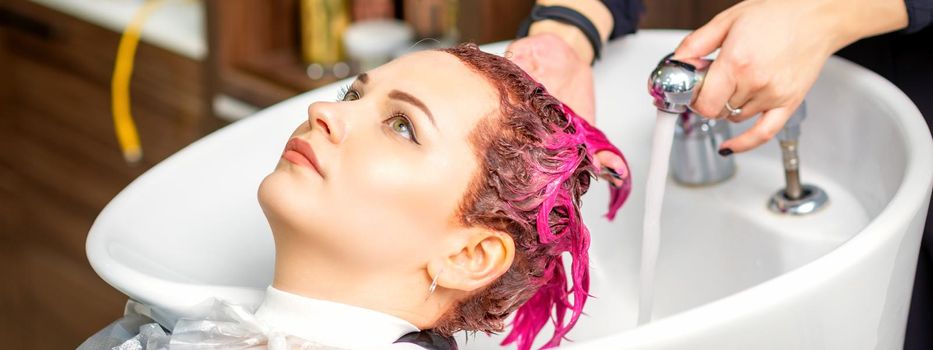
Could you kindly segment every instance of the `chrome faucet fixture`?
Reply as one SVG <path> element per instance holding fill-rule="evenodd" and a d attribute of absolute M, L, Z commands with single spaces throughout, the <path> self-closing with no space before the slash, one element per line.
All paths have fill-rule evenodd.
<path fill-rule="evenodd" d="M 798 155 L 798 141 L 802 123 L 806 116 L 806 104 L 804 101 L 787 122 L 777 137 L 782 151 L 783 165 L 785 172 L 786 187 L 773 195 L 768 206 L 771 210 L 779 213 L 795 215 L 804 215 L 814 212 L 824 206 L 828 201 L 828 196 L 823 190 L 816 186 L 801 183 L 799 169 L 800 161 Z"/>
<path fill-rule="evenodd" d="M 675 127 L 671 156 L 670 166 L 673 179 L 681 184 L 693 186 L 711 185 L 727 180 L 735 173 L 735 166 L 734 157 L 723 157 L 718 154 L 719 146 L 731 137 L 731 128 L 726 120 L 713 120 L 704 118 L 688 110 L 680 115 Z"/>
<path fill-rule="evenodd" d="M 726 121 L 708 120 L 692 112 L 689 107 L 697 97 L 707 70 L 712 61 L 705 59 L 673 60 L 671 54 L 662 59 L 649 77 L 648 86 L 649 93 L 654 99 L 654 105 L 661 111 L 680 114 L 676 124 L 671 154 L 670 168 L 673 178 L 679 183 L 687 185 L 709 185 L 723 181 L 731 177 L 735 171 L 734 159 L 730 157 L 723 157 L 718 154 L 719 145 L 731 137 L 730 127 Z"/>

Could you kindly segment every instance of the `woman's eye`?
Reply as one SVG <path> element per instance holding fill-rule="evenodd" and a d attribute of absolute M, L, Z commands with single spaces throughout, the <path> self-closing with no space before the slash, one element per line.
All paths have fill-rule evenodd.
<path fill-rule="evenodd" d="M 354 101 L 360 99 L 360 93 L 351 87 L 351 85 L 347 85 L 339 89 L 338 96 L 338 101 Z"/>
<path fill-rule="evenodd" d="M 396 115 L 387 120 L 388 125 L 390 129 L 405 138 L 413 142 L 418 143 L 417 139 L 415 137 L 413 127 L 411 123 L 408 118 L 402 115 Z"/>
<path fill-rule="evenodd" d="M 348 90 L 348 91 L 344 93 L 341 99 L 343 101 L 354 101 L 359 99 L 360 97 L 359 93 L 355 90 Z"/>

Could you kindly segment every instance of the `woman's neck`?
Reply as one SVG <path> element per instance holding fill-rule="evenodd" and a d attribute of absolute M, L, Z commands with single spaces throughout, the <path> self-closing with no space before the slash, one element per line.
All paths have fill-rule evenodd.
<path fill-rule="evenodd" d="M 383 271 L 359 271 L 324 254 L 317 254 L 312 250 L 293 243 L 281 248 L 277 242 L 274 279 L 272 286 L 279 290 L 304 297 L 349 305 L 380 312 L 400 318 L 420 328 L 429 328 L 444 313 L 446 303 L 439 296 L 425 300 L 427 296 L 427 287 L 422 291 L 418 288 L 423 282 L 413 273 L 408 274 Z"/>
<path fill-rule="evenodd" d="M 360 348 L 368 348 L 393 343 L 405 334 L 418 331 L 418 327 L 400 318 L 377 311 L 335 302 L 312 298 L 269 287 L 262 303 L 256 312 L 256 316 L 270 332 L 287 334 L 325 345 L 351 349 Z"/>

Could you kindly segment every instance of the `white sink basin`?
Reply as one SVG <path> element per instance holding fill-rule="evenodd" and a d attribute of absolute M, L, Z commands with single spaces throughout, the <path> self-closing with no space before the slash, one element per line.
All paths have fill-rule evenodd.
<path fill-rule="evenodd" d="M 657 61 L 675 47 L 686 31 L 644 31 L 609 45 L 596 70 L 598 124 L 628 156 L 636 183 L 631 197 L 614 223 L 602 219 L 608 192 L 602 183 L 593 187 L 585 200 L 584 217 L 592 232 L 593 296 L 566 346 L 587 349 L 892 349 L 902 344 L 918 249 L 933 179 L 933 143 L 920 114 L 907 97 L 882 78 L 842 59 L 831 59 L 808 98 L 809 118 L 804 124 L 801 142 L 802 179 L 828 191 L 830 205 L 817 213 L 807 217 L 784 217 L 767 210 L 769 196 L 784 185 L 778 149 L 773 143 L 737 157 L 738 171 L 729 181 L 707 188 L 684 188 L 669 182 L 663 214 L 653 322 L 636 327 L 644 186 L 654 114 L 644 83 Z M 272 169 L 291 130 L 304 118 L 309 102 L 336 97 L 338 86 L 332 85 L 288 100 L 206 137 L 150 170 L 117 196 L 98 217 L 88 237 L 88 258 L 103 279 L 135 300 L 162 308 L 168 318 L 184 314 L 188 307 L 212 296 L 255 305 L 272 276 L 273 250 L 271 235 L 255 198 L 259 181 Z M 495 348 L 500 337 L 477 336 L 468 343 L 457 337 L 464 349 Z M 504 45 L 492 45 L 488 50 L 501 52 Z"/>

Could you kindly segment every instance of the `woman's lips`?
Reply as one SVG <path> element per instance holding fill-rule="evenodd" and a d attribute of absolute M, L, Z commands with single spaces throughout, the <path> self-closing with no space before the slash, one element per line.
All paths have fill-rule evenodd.
<path fill-rule="evenodd" d="M 323 177 L 323 173 L 320 168 L 314 153 L 310 145 L 304 140 L 297 138 L 293 138 L 288 141 L 282 157 L 296 165 L 308 167 L 314 170 Z"/>

